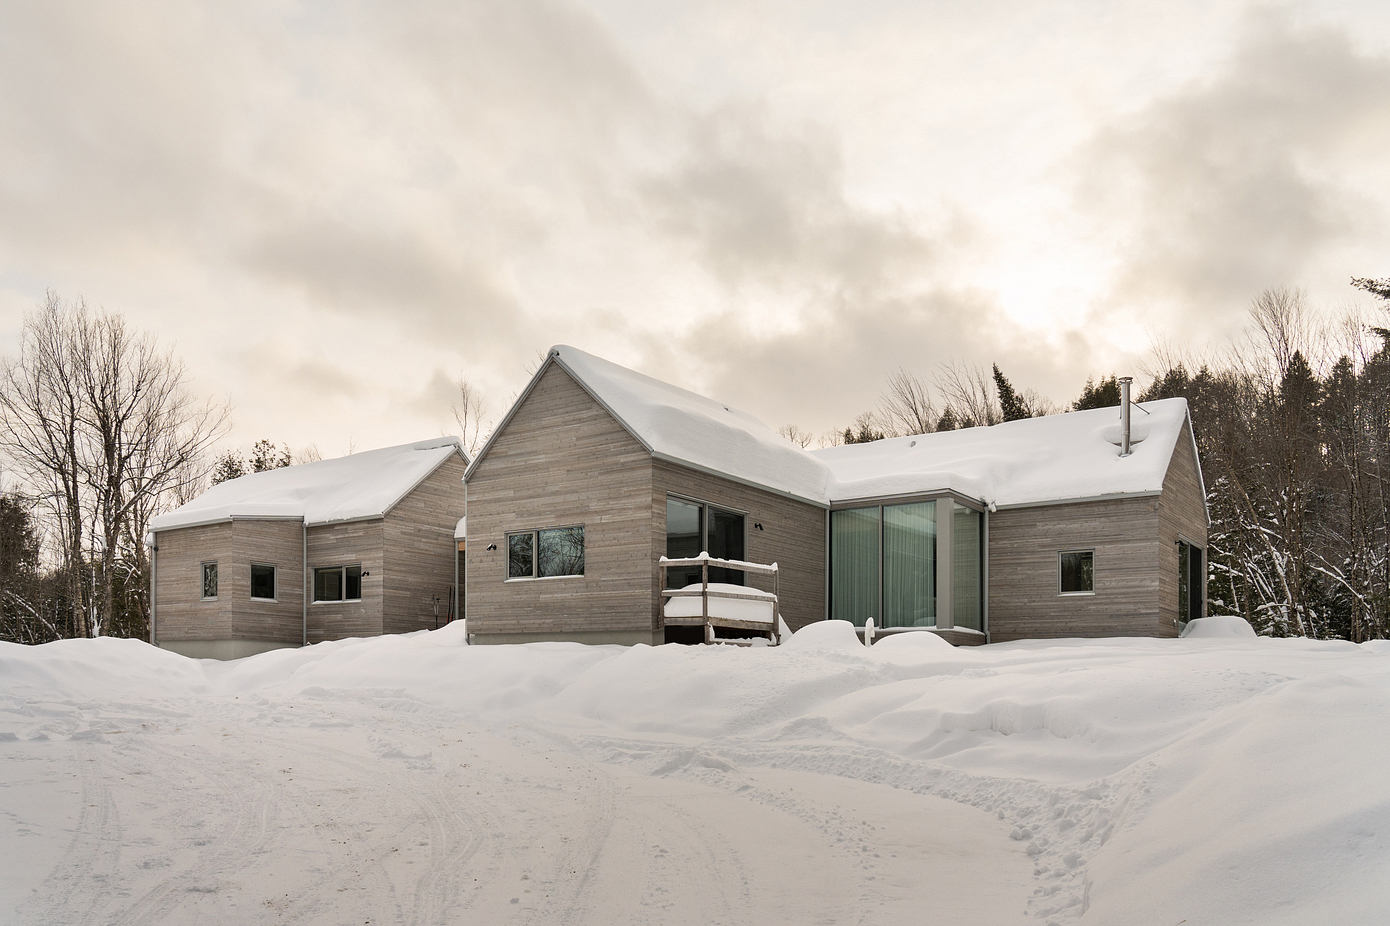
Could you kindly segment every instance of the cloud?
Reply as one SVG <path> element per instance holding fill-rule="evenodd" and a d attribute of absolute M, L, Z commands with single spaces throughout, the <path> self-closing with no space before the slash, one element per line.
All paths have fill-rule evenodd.
<path fill-rule="evenodd" d="M 1367 204 L 1365 183 L 1383 186 L 1384 170 L 1367 172 L 1366 146 L 1388 143 L 1384 101 L 1390 98 L 1390 59 L 1361 52 L 1346 32 L 1324 26 L 1298 26 L 1279 14 L 1251 13 L 1230 58 L 1210 77 L 1142 107 L 1102 131 L 1076 155 L 1077 203 L 1096 223 L 1097 235 L 1110 241 L 1117 268 L 1106 306 L 1175 310 L 1178 330 L 1201 334 L 1242 322 L 1249 300 L 1268 287 L 1297 284 L 1334 250 L 1371 232 L 1384 234 L 1382 206 Z"/>

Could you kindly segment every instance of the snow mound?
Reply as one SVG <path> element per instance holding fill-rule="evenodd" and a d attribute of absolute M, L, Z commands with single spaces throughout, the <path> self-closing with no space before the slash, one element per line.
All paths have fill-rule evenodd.
<path fill-rule="evenodd" d="M 935 632 L 924 630 L 884 634 L 876 640 L 871 650 L 875 655 L 892 657 L 896 660 L 903 657 L 912 658 L 931 658 L 955 656 L 959 649 Z"/>
<path fill-rule="evenodd" d="M 782 647 L 796 651 L 815 652 L 862 652 L 864 648 L 852 623 L 844 620 L 827 620 L 813 623 L 797 631 L 788 639 L 784 640 Z"/>
<path fill-rule="evenodd" d="M 1190 621 L 1179 635 L 1184 638 L 1206 638 L 1255 639 L 1257 635 L 1249 623 L 1242 618 L 1235 616 L 1211 616 Z"/>

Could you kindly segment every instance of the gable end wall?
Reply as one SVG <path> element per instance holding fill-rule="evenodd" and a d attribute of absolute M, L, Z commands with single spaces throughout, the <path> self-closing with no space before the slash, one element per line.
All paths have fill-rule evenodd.
<path fill-rule="evenodd" d="M 470 635 L 478 642 L 526 639 L 582 639 L 618 642 L 652 642 L 653 636 L 651 601 L 651 530 L 652 456 L 558 365 L 550 364 L 473 470 L 468 482 L 468 536 L 465 590 Z M 507 581 L 507 532 L 576 525 L 585 527 L 585 576 Z"/>

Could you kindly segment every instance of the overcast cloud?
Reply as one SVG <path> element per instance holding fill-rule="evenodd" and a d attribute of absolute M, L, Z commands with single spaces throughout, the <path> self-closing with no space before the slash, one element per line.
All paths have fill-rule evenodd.
<path fill-rule="evenodd" d="M 1389 274 L 1390 236 L 1390 20 L 1383 4 L 1138 3 L 976 4 L 770 2 L 730 5 L 500 0 L 304 5 L 269 1 L 227 5 L 6 4 L 0 20 L 0 351 L 13 350 L 23 316 L 51 290 L 120 312 L 177 348 L 201 390 L 232 402 L 237 444 L 263 437 L 331 455 L 450 431 L 449 383 L 467 375 L 499 417 L 551 343 L 569 343 L 817 434 L 874 405 L 887 375 L 901 365 L 927 376 L 939 362 L 1000 363 L 1017 383 L 1069 401 L 1088 376 L 1137 371 L 1151 338 L 1210 342 L 1238 328 L 1250 299 L 1269 286 L 1298 285 L 1330 310 L 1356 301 L 1349 276 Z"/>

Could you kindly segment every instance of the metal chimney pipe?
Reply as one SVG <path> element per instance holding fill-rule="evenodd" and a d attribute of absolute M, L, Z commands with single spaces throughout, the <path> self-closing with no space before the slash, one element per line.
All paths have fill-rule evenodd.
<path fill-rule="evenodd" d="M 1132 377 L 1125 376 L 1119 378 L 1121 413 L 1121 449 L 1120 456 L 1125 457 L 1131 454 L 1131 417 L 1130 413 Z"/>

